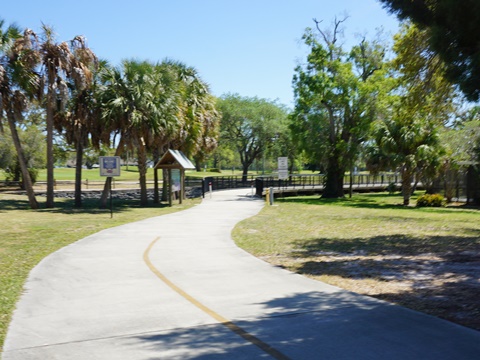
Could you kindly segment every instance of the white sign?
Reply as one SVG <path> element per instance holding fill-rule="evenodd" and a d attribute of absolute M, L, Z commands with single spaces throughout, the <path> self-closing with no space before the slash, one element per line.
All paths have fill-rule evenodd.
<path fill-rule="evenodd" d="M 288 170 L 278 170 L 278 175 L 279 179 L 287 179 L 288 177 Z"/>
<path fill-rule="evenodd" d="M 99 159 L 100 172 L 100 176 L 106 176 L 111 177 L 116 176 L 120 176 L 120 161 L 121 161 L 119 156 L 100 156 Z"/>
<path fill-rule="evenodd" d="M 279 157 L 278 160 L 278 173 L 279 179 L 287 179 L 288 177 L 288 157 Z"/>

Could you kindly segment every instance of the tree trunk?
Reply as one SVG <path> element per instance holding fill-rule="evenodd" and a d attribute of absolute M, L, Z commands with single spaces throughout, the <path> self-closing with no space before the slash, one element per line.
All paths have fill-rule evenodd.
<path fill-rule="evenodd" d="M 194 156 L 195 168 L 196 171 L 199 172 L 201 171 L 202 159 L 202 157 L 198 156 Z M 218 167 L 217 164 L 215 156 L 214 159 L 213 167 L 216 168 Z"/>
<path fill-rule="evenodd" d="M 159 181 L 158 173 L 158 169 L 154 168 L 154 199 L 153 201 L 155 204 L 159 204 L 160 202 L 159 190 L 158 179 Z"/>
<path fill-rule="evenodd" d="M 340 151 L 336 149 L 337 143 L 336 137 L 335 120 L 334 112 L 331 106 L 322 101 L 322 105 L 326 108 L 329 114 L 329 146 L 332 150 L 329 155 L 326 173 L 326 181 L 322 196 L 322 198 L 340 198 L 344 197 L 343 181 L 344 179 L 345 169 L 340 164 Z"/>
<path fill-rule="evenodd" d="M 99 208 L 104 209 L 108 208 L 107 207 L 107 203 L 110 190 L 111 187 L 112 177 L 107 177 L 104 186 L 104 188 L 101 195 Z"/>
<path fill-rule="evenodd" d="M 339 165 L 338 156 L 332 156 L 328 159 L 328 163 L 326 175 L 326 181 L 324 190 L 321 198 L 344 198 L 344 181 L 345 169 Z"/>
<path fill-rule="evenodd" d="M 81 139 L 77 139 L 76 150 L 76 159 L 75 182 L 75 207 L 80 208 L 82 207 L 82 173 L 83 151 L 83 143 Z"/>
<path fill-rule="evenodd" d="M 21 183 L 22 181 L 22 173 L 20 165 L 18 159 L 17 159 L 11 173 L 12 173 L 12 180 L 15 182 Z M 20 186 L 20 187 L 22 190 L 26 190 L 25 189 L 22 183 Z M 28 166 L 27 167 L 28 169 Z"/>
<path fill-rule="evenodd" d="M 54 111 L 53 107 L 55 103 L 55 100 L 53 92 L 53 83 L 49 82 L 49 85 L 47 97 L 46 131 L 47 133 L 46 139 L 47 145 L 47 182 L 46 205 L 47 208 L 54 208 L 54 167 L 53 144 L 53 123 Z"/>
<path fill-rule="evenodd" d="M 249 165 L 245 164 L 243 164 L 242 181 L 243 183 L 247 182 L 248 175 L 248 171 Z"/>
<path fill-rule="evenodd" d="M 18 161 L 22 174 L 23 181 L 23 185 L 26 191 L 30 206 L 33 209 L 38 209 L 38 205 L 33 188 L 33 186 L 26 162 L 23 150 L 17 130 L 16 125 L 13 114 L 7 114 L 8 121 L 10 129 L 13 142 L 16 149 Z"/>
<path fill-rule="evenodd" d="M 160 202 L 159 194 L 158 175 L 158 169 L 154 168 L 154 198 L 153 202 L 156 204 L 159 204 Z M 154 167 L 159 161 L 160 157 L 158 148 L 156 148 L 153 153 L 154 159 Z"/>
<path fill-rule="evenodd" d="M 140 206 L 148 206 L 148 198 L 146 182 L 147 164 L 147 156 L 146 152 L 145 145 L 139 143 L 138 152 L 137 150 L 138 160 L 139 179 L 140 187 Z"/>
<path fill-rule="evenodd" d="M 349 198 L 352 198 L 353 194 L 353 168 L 352 166 L 350 170 L 349 185 Z"/>
<path fill-rule="evenodd" d="M 402 184 L 403 204 L 404 206 L 408 206 L 409 204 L 410 199 L 412 191 L 412 185 L 411 187 L 412 177 L 412 171 L 406 167 L 405 166 L 402 170 Z"/>

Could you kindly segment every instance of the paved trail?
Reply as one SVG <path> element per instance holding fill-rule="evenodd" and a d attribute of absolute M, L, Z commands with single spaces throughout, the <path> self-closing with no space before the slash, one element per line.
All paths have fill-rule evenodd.
<path fill-rule="evenodd" d="M 128 360 L 167 359 L 388 359 L 480 359 L 480 333 L 442 320 L 345 291 L 266 264 L 236 247 L 230 237 L 231 230 L 237 222 L 254 215 L 262 208 L 263 202 L 246 196 L 247 189 L 217 192 L 192 209 L 109 229 L 86 238 L 47 257 L 31 272 L 8 332 L 2 360 L 57 359 L 79 360 L 90 359 Z"/>

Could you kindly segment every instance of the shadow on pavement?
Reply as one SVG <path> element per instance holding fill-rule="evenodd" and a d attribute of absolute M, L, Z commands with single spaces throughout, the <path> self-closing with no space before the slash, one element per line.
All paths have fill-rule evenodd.
<path fill-rule="evenodd" d="M 462 336 L 456 339 L 454 334 L 460 330 L 456 325 L 402 308 L 350 293 L 344 292 L 330 294 L 311 292 L 273 300 L 263 303 L 265 314 L 254 319 L 231 319 L 235 324 L 291 359 L 385 359 L 395 360 L 414 359 L 475 359 L 480 349 L 479 334 L 466 328 L 460 328 Z M 270 358 L 266 353 L 228 330 L 225 326 L 218 324 L 211 324 L 197 327 L 179 329 L 148 335 L 143 335 L 135 338 L 146 343 L 149 349 L 175 358 L 188 359 L 237 359 Z"/>

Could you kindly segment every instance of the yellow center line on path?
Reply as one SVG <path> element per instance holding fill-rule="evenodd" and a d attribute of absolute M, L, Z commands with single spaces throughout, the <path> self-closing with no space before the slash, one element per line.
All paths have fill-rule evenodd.
<path fill-rule="evenodd" d="M 172 282 L 155 267 L 150 260 L 149 254 L 154 245 L 161 238 L 157 237 L 148 247 L 145 251 L 143 257 L 146 264 L 153 273 L 169 287 L 202 311 L 209 315 L 233 332 L 256 346 L 274 358 L 280 360 L 289 360 L 291 359 L 266 343 L 257 338 L 243 329 L 206 306 L 187 293 Z"/>

